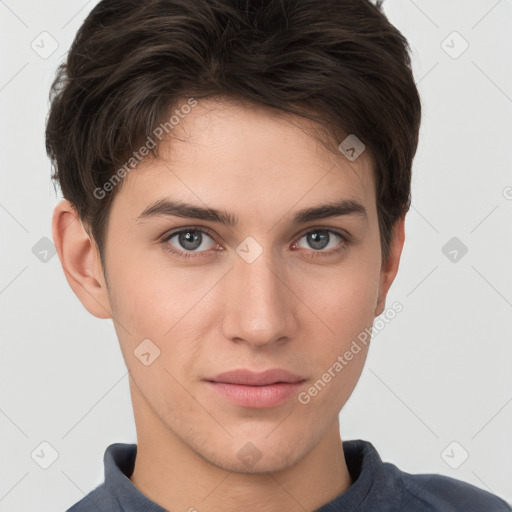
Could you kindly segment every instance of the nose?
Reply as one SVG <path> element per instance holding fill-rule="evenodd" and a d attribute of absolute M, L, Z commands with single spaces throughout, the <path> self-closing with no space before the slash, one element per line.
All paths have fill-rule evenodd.
<path fill-rule="evenodd" d="M 222 331 L 225 337 L 233 341 L 244 342 L 256 349 L 277 342 L 282 343 L 294 337 L 297 329 L 296 311 L 298 306 L 298 301 L 291 288 L 289 271 L 270 254 L 264 252 L 255 261 L 249 263 L 237 256 L 232 270 L 223 281 L 222 295 L 225 297 L 222 324 Z"/>

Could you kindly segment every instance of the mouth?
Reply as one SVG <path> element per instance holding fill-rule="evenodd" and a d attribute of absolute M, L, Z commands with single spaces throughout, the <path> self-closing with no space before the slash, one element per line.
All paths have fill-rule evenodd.
<path fill-rule="evenodd" d="M 208 386 L 213 389 L 226 399 L 238 406 L 262 409 L 275 407 L 284 403 L 295 394 L 306 379 L 284 369 L 271 369 L 259 373 L 244 369 L 239 369 L 215 375 L 215 377 L 204 379 Z"/>

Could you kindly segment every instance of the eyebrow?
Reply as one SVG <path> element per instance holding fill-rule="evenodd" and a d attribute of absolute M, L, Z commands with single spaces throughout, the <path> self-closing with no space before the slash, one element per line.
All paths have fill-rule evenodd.
<path fill-rule="evenodd" d="M 216 222 L 232 227 L 238 223 L 238 217 L 224 210 L 220 210 L 206 207 L 202 207 L 164 198 L 158 200 L 151 204 L 136 218 L 136 222 L 143 219 L 158 216 L 174 216 Z M 341 216 L 360 216 L 367 220 L 368 216 L 367 210 L 362 204 L 355 200 L 349 199 L 344 199 L 337 202 L 330 202 L 307 208 L 299 211 L 295 213 L 292 222 L 297 224 L 329 218 Z"/>

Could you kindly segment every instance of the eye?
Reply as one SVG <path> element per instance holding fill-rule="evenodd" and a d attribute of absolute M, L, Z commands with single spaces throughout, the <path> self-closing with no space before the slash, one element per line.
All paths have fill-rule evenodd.
<path fill-rule="evenodd" d="M 179 257 L 186 258 L 201 256 L 208 256 L 208 252 L 213 249 L 224 250 L 213 238 L 213 232 L 205 228 L 186 227 L 174 231 L 164 236 L 161 240 L 166 250 Z M 347 248 L 351 241 L 350 235 L 344 235 L 333 230 L 320 228 L 312 230 L 302 235 L 297 242 L 292 245 L 292 249 L 296 249 L 306 250 L 308 256 L 313 257 L 322 255 L 327 256 L 339 253 Z"/>
<path fill-rule="evenodd" d="M 294 245 L 295 246 L 302 249 L 312 249 L 316 252 L 335 253 L 343 249 L 345 245 L 349 242 L 348 237 L 332 230 L 324 229 L 316 229 L 304 234 Z M 305 240 L 305 246 L 301 246 L 301 240 Z M 340 239 L 342 243 L 340 248 Z M 332 249 L 330 250 L 324 250 L 326 249 Z"/>
<path fill-rule="evenodd" d="M 214 248 L 218 245 L 211 237 L 206 230 L 194 228 L 184 228 L 173 232 L 163 238 L 162 242 L 166 245 L 167 250 L 184 257 L 189 257 L 193 255 L 187 253 L 199 253 L 208 251 L 210 249 Z"/>

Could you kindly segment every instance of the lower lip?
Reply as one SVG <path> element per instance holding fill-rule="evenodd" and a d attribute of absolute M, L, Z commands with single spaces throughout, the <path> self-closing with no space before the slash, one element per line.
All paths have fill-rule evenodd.
<path fill-rule="evenodd" d="M 293 383 L 277 383 L 269 385 L 256 386 L 235 384 L 207 381 L 210 386 L 229 400 L 237 405 L 252 408 L 270 408 L 280 405 L 293 396 L 297 394 L 304 381 Z"/>

